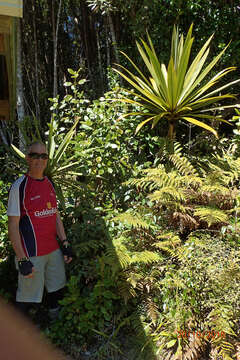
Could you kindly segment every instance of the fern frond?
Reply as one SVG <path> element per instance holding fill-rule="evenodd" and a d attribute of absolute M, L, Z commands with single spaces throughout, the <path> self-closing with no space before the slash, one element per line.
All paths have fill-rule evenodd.
<path fill-rule="evenodd" d="M 143 279 L 143 275 L 140 274 L 135 272 L 130 272 L 129 276 L 128 276 L 126 281 L 131 284 L 132 287 L 135 288 L 136 288 L 139 281 Z"/>
<path fill-rule="evenodd" d="M 137 295 L 135 290 L 130 283 L 125 280 L 121 281 L 118 281 L 118 292 L 120 296 L 124 301 L 125 304 L 132 298 L 136 297 Z"/>
<path fill-rule="evenodd" d="M 118 221 L 134 228 L 142 228 L 147 229 L 151 228 L 151 226 L 148 222 L 144 220 L 140 214 L 136 213 L 132 214 L 131 212 L 124 212 L 126 213 L 122 213 L 113 218 L 112 221 Z"/>
<path fill-rule="evenodd" d="M 196 219 L 192 216 L 186 213 L 175 211 L 173 214 L 173 220 L 179 224 L 179 230 L 182 231 L 187 228 L 188 229 L 192 230 L 197 228 L 199 225 L 199 224 Z"/>
<path fill-rule="evenodd" d="M 146 250 L 141 252 L 136 252 L 132 253 L 131 263 L 133 264 L 136 263 L 140 263 L 149 264 L 155 262 L 161 261 L 162 259 L 161 255 L 155 252 L 150 251 Z"/>
<path fill-rule="evenodd" d="M 231 178 L 231 181 L 237 180 L 239 178 L 240 174 L 240 158 L 234 159 L 233 156 L 229 155 L 225 152 L 224 151 L 223 156 L 221 156 L 217 155 L 216 157 L 217 161 L 224 170 L 229 172 L 234 174 L 233 175 Z"/>
<path fill-rule="evenodd" d="M 163 242 L 158 242 L 154 244 L 154 246 L 161 250 L 166 251 L 171 254 L 173 253 L 175 248 L 177 248 L 175 247 L 181 243 L 179 242 L 174 242 L 176 243 L 169 241 L 161 241 Z"/>
<path fill-rule="evenodd" d="M 178 247 L 174 250 L 169 250 L 169 253 L 170 251 L 172 257 L 174 258 L 174 257 L 178 259 L 180 262 L 184 261 L 187 257 L 189 253 L 189 249 L 183 246 L 179 246 L 181 247 Z"/>
<path fill-rule="evenodd" d="M 174 144 L 174 154 L 179 155 L 177 156 L 182 156 L 182 152 L 183 150 L 182 146 L 179 142 L 175 141 Z"/>
<path fill-rule="evenodd" d="M 105 261 L 113 267 L 113 272 L 115 273 L 119 268 L 126 269 L 131 263 L 131 257 L 126 247 L 122 242 L 126 238 L 121 237 L 113 240 L 113 246 L 108 246 L 108 247 L 105 252 Z"/>
<path fill-rule="evenodd" d="M 194 215 L 199 217 L 200 219 L 201 220 L 207 222 L 208 226 L 219 223 L 228 223 L 228 217 L 226 213 L 226 212 L 223 211 L 209 206 L 210 207 L 196 207 L 194 211 Z"/>
<path fill-rule="evenodd" d="M 235 354 L 234 353 L 235 349 L 233 345 L 229 342 L 225 341 L 221 341 L 219 345 L 217 347 L 218 351 L 218 355 L 222 356 L 223 360 L 234 360 L 232 356 L 229 355 Z"/>
<path fill-rule="evenodd" d="M 218 184 L 213 184 L 215 185 L 204 185 L 201 187 L 201 191 L 202 193 L 207 192 L 217 194 L 226 195 L 230 195 L 230 189 L 222 185 Z"/>
<path fill-rule="evenodd" d="M 218 274 L 218 279 L 219 283 L 221 283 L 226 286 L 226 284 L 229 284 L 230 288 L 232 286 L 231 281 L 231 279 L 235 279 L 235 282 L 238 278 L 240 281 L 240 268 L 239 264 L 236 261 L 230 260 L 229 259 L 227 268 L 223 268 L 219 275 Z"/>
<path fill-rule="evenodd" d="M 188 340 L 188 344 L 185 349 L 183 356 L 183 360 L 198 360 L 202 358 L 204 352 L 206 347 L 206 343 L 204 339 L 194 335 L 196 334 L 190 334 Z"/>
<path fill-rule="evenodd" d="M 206 178 L 206 180 L 209 184 L 213 184 L 218 183 L 225 185 L 228 185 L 238 179 L 239 175 L 238 172 L 233 169 L 230 171 L 223 170 L 222 168 L 214 164 L 210 163 L 209 162 L 209 166 L 211 170 L 211 171 Z"/>
<path fill-rule="evenodd" d="M 154 325 L 156 324 L 159 314 L 157 305 L 153 301 L 151 297 L 147 297 L 146 302 L 146 312 L 148 317 L 150 318 Z"/>
<path fill-rule="evenodd" d="M 181 242 L 181 241 L 178 236 L 173 237 L 172 239 L 164 241 L 154 243 L 154 246 L 160 249 L 164 249 L 163 250 L 171 248 L 173 249 L 177 247 Z"/>
<path fill-rule="evenodd" d="M 236 360 L 240 360 L 240 343 L 239 342 L 235 344 L 236 348 L 236 353 L 235 354 Z"/>
<path fill-rule="evenodd" d="M 189 175 L 183 175 L 185 176 L 181 176 L 181 183 L 187 187 L 192 187 L 193 189 L 197 189 L 201 187 L 203 183 L 203 179 L 199 176 Z"/>
<path fill-rule="evenodd" d="M 212 310 L 208 316 L 208 323 L 211 328 L 214 329 L 221 334 L 222 331 L 226 334 L 233 336 L 237 336 L 233 330 L 234 324 L 232 321 L 233 312 L 232 308 L 225 305 L 218 305 Z M 218 342 L 216 343 L 220 343 L 222 342 L 224 338 L 222 337 L 217 337 L 214 341 Z"/>
<path fill-rule="evenodd" d="M 159 190 L 156 191 L 152 194 L 148 195 L 148 199 L 149 198 L 153 201 L 159 201 L 160 203 L 164 203 L 169 201 L 172 200 L 182 202 L 184 202 L 186 199 L 185 195 L 183 190 L 173 187 L 164 187 Z"/>
<path fill-rule="evenodd" d="M 102 247 L 103 245 L 104 244 L 100 244 L 99 241 L 93 240 L 89 241 L 79 242 L 74 246 L 77 252 L 83 254 L 81 253 L 85 253 L 89 251 L 96 250 Z"/>
<path fill-rule="evenodd" d="M 126 183 L 125 181 L 124 185 L 132 185 L 140 188 L 145 189 L 152 184 L 158 183 L 161 178 L 163 183 L 168 183 L 169 179 L 169 177 L 167 174 L 163 165 L 159 165 L 157 168 L 151 169 L 144 169 L 140 172 L 144 173 L 144 177 L 137 179 L 129 179 Z"/>
<path fill-rule="evenodd" d="M 174 155 L 170 155 L 169 159 L 170 159 L 175 167 L 179 172 L 182 175 L 192 175 L 198 177 L 199 175 L 197 171 L 186 157 L 181 154 L 172 154 Z"/>
<path fill-rule="evenodd" d="M 156 168 L 152 169 L 151 168 L 142 170 L 143 174 L 144 172 L 144 177 L 143 177 L 139 179 L 131 179 L 129 180 L 124 184 L 129 185 L 133 185 L 138 187 L 144 190 L 148 188 L 149 188 L 150 192 L 157 188 L 167 187 L 169 186 L 178 188 L 180 185 L 180 180 L 179 175 L 176 171 L 172 171 L 168 173 L 166 172 L 165 168 L 161 165 Z"/>

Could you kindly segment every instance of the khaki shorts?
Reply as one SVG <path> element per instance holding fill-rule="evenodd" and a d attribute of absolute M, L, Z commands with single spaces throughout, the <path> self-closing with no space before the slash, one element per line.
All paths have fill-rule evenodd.
<path fill-rule="evenodd" d="M 63 257 L 61 250 L 57 249 L 49 254 L 42 256 L 38 256 L 30 257 L 30 259 L 33 264 L 35 269 L 34 276 L 31 278 L 26 278 L 19 273 L 18 276 L 18 287 L 16 297 L 16 302 L 28 302 L 41 303 L 44 289 L 45 286 L 48 292 L 54 292 L 64 287 L 66 283 L 65 269 Z M 17 261 L 16 266 L 17 268 Z"/>

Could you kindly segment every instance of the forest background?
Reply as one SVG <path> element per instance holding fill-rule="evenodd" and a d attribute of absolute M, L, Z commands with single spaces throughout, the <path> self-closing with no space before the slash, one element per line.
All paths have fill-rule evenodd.
<path fill-rule="evenodd" d="M 22 93 L 24 116 L 18 116 L 18 121 L 1 126 L 2 142 L 0 150 L 1 176 L 0 242 L 1 260 L 0 264 L 1 294 L 9 303 L 14 300 L 17 273 L 14 268 L 14 256 L 7 237 L 7 194 L 10 184 L 26 170 L 19 151 L 19 158 L 9 144 L 22 148 L 21 140 L 27 144 L 36 139 L 47 141 L 51 157 L 47 171 L 56 184 L 63 221 L 75 252 L 75 259 L 68 269 L 68 283 L 59 320 L 50 326 L 46 318 L 45 307 L 41 307 L 40 316 L 42 329 L 51 340 L 73 358 L 100 359 L 229 359 L 240 358 L 239 331 L 240 294 L 239 285 L 239 185 L 240 163 L 239 156 L 240 122 L 238 109 L 229 107 L 222 111 L 222 118 L 229 121 L 231 125 L 212 119 L 208 124 L 217 131 L 218 137 L 197 125 L 179 121 L 174 142 L 167 140 L 168 126 L 164 119 L 153 128 L 147 124 L 135 135 L 135 129 L 144 118 L 140 113 L 138 105 L 124 103 L 121 98 L 138 99 L 129 86 L 113 69 L 120 65 L 130 68 L 124 52 L 144 71 L 144 65 L 136 46 L 136 40 L 147 38 L 146 29 L 151 38 L 160 61 L 167 64 L 170 56 L 173 26 L 177 25 L 184 37 L 193 22 L 194 43 L 191 60 L 214 32 L 209 57 L 213 58 L 231 42 L 211 74 L 211 77 L 225 67 L 236 66 L 236 71 L 227 74 L 227 82 L 239 79 L 240 48 L 239 44 L 240 8 L 237 1 L 175 0 L 120 0 L 58 1 L 32 0 L 24 4 L 24 15 L 20 23 L 21 47 Z M 235 84 L 228 90 L 236 96 L 223 102 L 226 106 L 239 103 L 239 85 Z M 140 114 L 126 116 L 133 109 Z"/>

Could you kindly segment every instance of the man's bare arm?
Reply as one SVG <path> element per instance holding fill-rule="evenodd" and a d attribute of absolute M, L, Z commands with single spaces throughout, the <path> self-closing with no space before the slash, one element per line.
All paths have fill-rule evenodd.
<path fill-rule="evenodd" d="M 9 216 L 8 219 L 8 235 L 14 250 L 17 257 L 17 259 L 22 259 L 26 257 L 22 246 L 21 239 L 19 231 L 19 225 L 20 217 L 18 216 Z M 24 277 L 29 278 L 33 277 L 35 270 L 33 266 L 31 270 L 32 272 L 27 275 L 24 275 Z"/>
<path fill-rule="evenodd" d="M 62 220 L 61 219 L 59 212 L 57 210 L 56 221 L 56 229 L 58 238 L 63 242 L 66 240 L 66 236 Z"/>
<path fill-rule="evenodd" d="M 63 223 L 60 216 L 59 212 L 57 210 L 56 221 L 56 229 L 58 238 L 61 240 L 64 245 L 68 243 L 66 235 L 64 228 Z M 66 256 L 68 255 L 64 255 L 64 259 L 65 263 L 70 263 L 72 261 L 72 257 Z"/>
<path fill-rule="evenodd" d="M 19 230 L 19 226 L 20 216 L 9 216 L 8 219 L 8 235 L 16 255 L 18 259 L 24 258 L 26 256 L 23 249 L 20 236 Z"/>

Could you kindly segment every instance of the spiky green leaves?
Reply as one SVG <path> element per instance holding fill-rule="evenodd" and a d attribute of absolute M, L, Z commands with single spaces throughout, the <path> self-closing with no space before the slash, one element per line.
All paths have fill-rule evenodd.
<path fill-rule="evenodd" d="M 213 35 L 207 40 L 190 65 L 189 62 L 192 46 L 194 39 L 192 36 L 192 24 L 185 39 L 182 34 L 180 37 L 178 30 L 174 26 L 172 37 L 171 53 L 169 62 L 167 67 L 159 61 L 150 36 L 147 33 L 148 43 L 141 39 L 141 44 L 137 41 L 137 47 L 140 54 L 149 73 L 148 77 L 144 75 L 143 71 L 124 53 L 123 54 L 135 69 L 137 73 L 136 75 L 123 66 L 118 65 L 124 71 L 114 70 L 118 73 L 135 89 L 138 100 L 131 100 L 127 98 L 121 98 L 123 102 L 134 104 L 141 107 L 142 111 L 128 113 L 126 116 L 132 114 L 148 117 L 137 126 L 136 131 L 137 133 L 146 123 L 151 122 L 153 127 L 164 120 L 167 120 L 169 124 L 169 137 L 174 137 L 176 123 L 181 120 L 191 123 L 211 132 L 217 137 L 217 132 L 210 126 L 206 124 L 203 120 L 214 120 L 225 121 L 221 116 L 211 113 L 213 104 L 218 104 L 213 110 L 221 110 L 225 108 L 224 106 L 219 107 L 219 102 L 225 99 L 235 97 L 231 94 L 219 95 L 222 90 L 240 81 L 239 79 L 226 84 L 218 88 L 214 87 L 222 77 L 235 69 L 233 66 L 222 70 L 209 79 L 209 74 L 225 52 L 228 46 L 226 46 L 207 66 L 206 63 L 209 53 L 209 46 L 212 39 Z"/>

